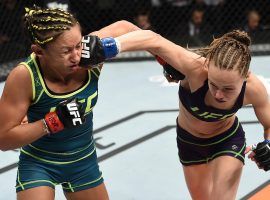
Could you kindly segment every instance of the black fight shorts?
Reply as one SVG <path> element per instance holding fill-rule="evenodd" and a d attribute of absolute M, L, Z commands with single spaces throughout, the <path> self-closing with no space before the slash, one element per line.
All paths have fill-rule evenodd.
<path fill-rule="evenodd" d="M 236 117 L 234 122 L 232 126 L 226 131 L 216 136 L 209 138 L 202 138 L 196 137 L 191 134 L 182 128 L 177 124 L 177 142 L 179 158 L 181 163 L 186 166 L 191 165 L 207 163 L 212 160 L 220 156 L 230 156 L 234 157 L 238 159 L 244 163 L 245 156 L 244 153 L 246 145 L 245 133 L 241 125 Z"/>

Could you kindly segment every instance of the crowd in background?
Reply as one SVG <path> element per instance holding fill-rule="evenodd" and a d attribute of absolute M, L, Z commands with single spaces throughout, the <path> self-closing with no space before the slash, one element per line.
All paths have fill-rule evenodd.
<path fill-rule="evenodd" d="M 205 45 L 214 37 L 236 28 L 242 29 L 248 32 L 254 43 L 269 43 L 270 21 L 270 4 L 269 0 L 36 0 L 20 1 L 20 3 L 16 0 L 0 0 L 0 11 L 1 15 L 0 20 L 1 25 L 0 30 L 0 46 L 2 50 L 0 54 L 0 63 L 21 57 L 29 53 L 29 44 L 24 38 L 24 32 L 21 27 L 22 21 L 21 17 L 24 12 L 24 7 L 35 4 L 42 7 L 55 8 L 60 8 L 72 12 L 79 20 L 83 29 L 84 34 L 90 33 L 118 20 L 124 19 L 132 22 L 141 28 L 153 30 L 167 38 L 182 45 L 197 46 Z"/>

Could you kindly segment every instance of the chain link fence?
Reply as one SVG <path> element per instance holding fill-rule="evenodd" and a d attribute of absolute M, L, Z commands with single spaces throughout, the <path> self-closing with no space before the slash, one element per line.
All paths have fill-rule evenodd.
<path fill-rule="evenodd" d="M 24 33 L 23 26 L 22 17 L 24 13 L 24 7 L 35 4 L 39 6 L 53 8 L 57 7 L 72 12 L 80 22 L 83 29 L 83 34 L 88 34 L 118 20 L 124 19 L 132 22 L 143 29 L 150 29 L 173 41 L 183 46 L 196 47 L 206 45 L 215 37 L 217 37 L 224 33 L 237 28 L 247 31 L 252 39 L 252 51 L 254 55 L 270 55 L 270 0 L 0 0 L 0 44 L 1 48 L 0 55 L 0 79 L 6 75 L 15 63 L 24 58 L 30 53 L 30 44 L 27 40 Z M 125 59 L 150 58 L 149 54 L 145 53 L 129 53 L 118 56 Z"/>

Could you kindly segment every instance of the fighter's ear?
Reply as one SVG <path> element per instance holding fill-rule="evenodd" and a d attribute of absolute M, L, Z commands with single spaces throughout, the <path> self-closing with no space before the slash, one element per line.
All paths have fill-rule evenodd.
<path fill-rule="evenodd" d="M 41 48 L 42 47 L 36 44 L 32 44 L 31 47 L 32 52 L 33 52 L 39 57 L 43 55 L 44 53 L 43 54 L 43 49 Z"/>
<path fill-rule="evenodd" d="M 246 79 L 250 76 L 251 72 L 252 71 L 248 71 L 246 77 Z"/>
<path fill-rule="evenodd" d="M 206 70 L 207 69 L 209 68 L 209 63 L 210 63 L 209 59 L 206 59 L 203 66 Z"/>

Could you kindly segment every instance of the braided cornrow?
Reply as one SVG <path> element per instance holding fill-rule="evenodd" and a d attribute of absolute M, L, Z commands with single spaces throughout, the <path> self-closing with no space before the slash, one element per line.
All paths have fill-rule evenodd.
<path fill-rule="evenodd" d="M 31 42 L 37 44 L 38 44 L 44 47 L 49 42 L 53 40 L 63 33 L 63 31 L 68 30 L 76 24 L 79 22 L 74 18 L 74 16 L 73 15 L 67 12 L 60 9 L 42 9 L 36 6 L 32 7 L 34 8 L 25 8 L 26 12 L 25 17 L 25 25 L 30 35 Z"/>
<path fill-rule="evenodd" d="M 209 47 L 197 49 L 196 52 L 205 57 L 210 61 L 214 61 L 215 65 L 221 69 L 225 69 L 230 70 L 237 69 L 241 76 L 245 77 L 248 72 L 251 59 L 250 51 L 248 47 L 250 44 L 250 38 L 245 31 L 234 30 L 234 31 L 228 33 L 219 38 L 213 40 Z"/>

